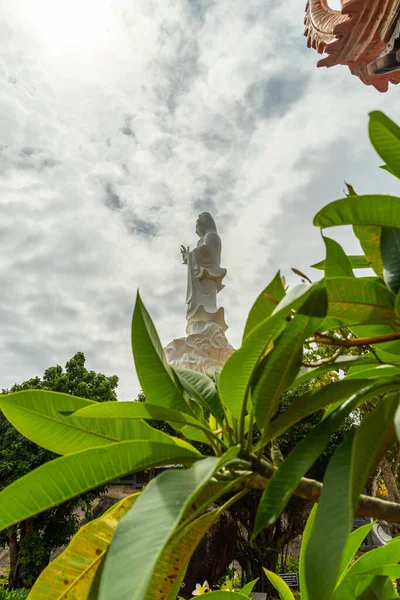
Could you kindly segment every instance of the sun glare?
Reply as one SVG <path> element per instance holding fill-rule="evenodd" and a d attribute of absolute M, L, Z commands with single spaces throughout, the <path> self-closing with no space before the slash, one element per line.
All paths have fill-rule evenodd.
<path fill-rule="evenodd" d="M 63 52 L 67 51 L 74 52 L 92 51 L 104 45 L 111 24 L 112 16 L 111 2 L 106 0 L 42 0 L 35 2 L 29 0 L 24 5 L 23 12 L 34 34 L 42 44 L 46 46 L 50 52 Z"/>

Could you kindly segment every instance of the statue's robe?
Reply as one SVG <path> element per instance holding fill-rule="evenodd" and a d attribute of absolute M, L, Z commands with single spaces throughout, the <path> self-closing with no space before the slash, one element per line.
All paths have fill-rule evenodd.
<path fill-rule="evenodd" d="M 196 248 L 190 251 L 187 260 L 188 272 L 187 291 L 187 319 L 188 323 L 187 332 L 192 333 L 196 327 L 201 327 L 200 323 L 215 322 L 226 332 L 227 326 L 225 322 L 223 307 L 217 309 L 216 295 L 224 287 L 222 281 L 226 274 L 226 270 L 220 266 L 221 240 L 216 232 L 212 231 L 205 234 L 199 241 Z"/>

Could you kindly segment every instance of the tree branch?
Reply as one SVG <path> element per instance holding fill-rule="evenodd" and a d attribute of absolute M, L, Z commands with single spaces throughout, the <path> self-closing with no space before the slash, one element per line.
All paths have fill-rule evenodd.
<path fill-rule="evenodd" d="M 336 338 L 328 334 L 322 334 L 318 332 L 315 333 L 313 338 L 306 340 L 307 343 L 314 343 L 331 346 L 354 347 L 367 346 L 373 344 L 384 343 L 390 341 L 400 340 L 400 331 L 398 332 L 393 332 L 388 334 L 362 338 L 352 338 L 346 339 Z"/>
<path fill-rule="evenodd" d="M 317 368 L 325 365 L 332 364 L 333 364 L 338 357 L 344 352 L 345 348 L 344 346 L 340 346 L 336 352 L 330 357 L 326 358 L 314 363 L 307 363 L 303 362 L 301 363 L 303 367 L 313 368 Z"/>
<path fill-rule="evenodd" d="M 400 504 L 364 495 L 360 495 L 359 502 L 356 512 L 357 514 L 379 520 L 386 521 L 390 523 L 400 524 Z M 302 478 L 300 483 L 294 492 L 295 495 L 304 499 L 317 503 L 321 493 L 323 484 L 315 480 L 306 478 Z M 246 481 L 245 486 L 254 489 L 265 489 L 276 469 L 269 463 L 262 461 L 260 466 L 263 470 L 263 474 L 255 474 Z"/>

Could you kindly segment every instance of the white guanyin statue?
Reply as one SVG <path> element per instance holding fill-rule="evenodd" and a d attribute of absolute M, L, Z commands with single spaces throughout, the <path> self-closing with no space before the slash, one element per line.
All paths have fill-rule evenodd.
<path fill-rule="evenodd" d="M 221 241 L 217 231 L 216 224 L 209 212 L 200 214 L 196 223 L 196 233 L 200 238 L 195 249 L 190 251 L 189 247 L 180 246 L 184 264 L 187 264 L 187 319 L 188 323 L 186 331 L 189 334 L 201 331 L 205 323 L 214 322 L 226 332 L 227 326 L 225 322 L 223 308 L 218 309 L 216 301 L 217 295 L 224 287 L 222 281 L 226 274 L 226 270 L 220 266 L 221 254 Z"/>
<path fill-rule="evenodd" d="M 222 281 L 226 274 L 226 269 L 221 267 L 221 240 L 217 232 L 216 224 L 209 212 L 200 214 L 196 223 L 196 232 L 200 238 L 196 247 L 191 251 L 189 247 L 181 246 L 182 262 L 187 265 L 187 325 L 186 332 L 188 337 L 173 340 L 165 349 L 167 359 L 170 364 L 187 368 L 209 374 L 213 374 L 217 368 L 221 367 L 234 350 L 228 341 L 225 335 L 227 328 L 224 315 L 224 308 L 217 308 L 217 295 L 224 287 Z"/>

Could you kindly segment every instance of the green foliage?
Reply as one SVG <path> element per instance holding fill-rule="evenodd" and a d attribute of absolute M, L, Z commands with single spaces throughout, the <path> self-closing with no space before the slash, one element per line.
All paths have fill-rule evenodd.
<path fill-rule="evenodd" d="M 0 600 L 24 600 L 28 597 L 29 591 L 28 589 L 24 589 L 22 588 L 20 589 L 8 591 L 3 589 L 0 589 Z"/>
<path fill-rule="evenodd" d="M 314 534 L 314 529 L 316 525 L 316 516 L 318 512 L 315 507 L 311 513 L 304 532 L 300 561 L 300 600 L 306 600 L 316 597 L 317 589 L 321 595 L 320 598 L 328 597 L 337 600 L 349 600 L 355 598 L 368 598 L 380 600 L 392 600 L 399 597 L 393 588 L 393 580 L 400 577 L 400 565 L 396 564 L 399 556 L 400 544 L 400 539 L 393 540 L 383 547 L 378 548 L 363 555 L 352 563 L 352 561 L 360 545 L 372 527 L 372 523 L 357 529 L 348 535 L 339 571 L 332 589 L 330 584 L 331 578 L 329 572 L 332 568 L 329 561 L 325 562 L 325 568 L 320 573 L 316 573 L 314 567 L 318 561 L 310 559 L 310 539 Z M 292 600 L 292 597 L 277 576 L 266 573 L 283 600 Z M 311 571 L 306 564 L 308 559 L 312 567 Z M 327 538 L 326 544 L 332 548 Z"/>
<path fill-rule="evenodd" d="M 47 369 L 42 378 L 36 377 L 22 383 L 13 385 L 9 392 L 4 389 L 0 400 L 0 490 L 44 464 L 53 461 L 56 457 L 55 452 L 61 453 L 66 449 L 79 448 L 79 433 L 69 437 L 64 433 L 74 429 L 69 426 L 63 428 L 56 421 L 66 422 L 57 410 L 63 407 L 63 397 L 68 400 L 71 411 L 94 402 L 115 401 L 118 378 L 114 376 L 109 377 L 86 369 L 84 353 L 78 351 L 66 364 L 64 369 L 59 365 Z M 49 560 L 50 552 L 63 545 L 74 535 L 79 525 L 76 512 L 79 508 L 89 515 L 92 501 L 101 494 L 102 490 L 72 497 L 68 502 L 36 515 L 26 523 L 17 525 L 15 542 L 16 546 L 17 562 L 12 564 L 9 583 L 13 586 L 26 585 L 30 587 Z M 10 544 L 11 530 L 5 530 L 0 535 L 0 544 L 6 546 Z M 41 411 L 37 411 L 37 402 L 42 390 L 46 390 L 45 401 L 41 406 Z M 26 421 L 28 421 L 31 433 L 30 440 L 23 436 Z M 52 438 L 52 443 L 44 443 L 43 428 L 46 428 L 46 438 Z M 90 434 L 91 440 L 98 438 L 92 430 Z M 36 445 L 36 440 L 47 449 Z M 73 399 L 74 394 L 82 397 Z"/>
<path fill-rule="evenodd" d="M 361 257 L 349 257 L 336 241 L 325 237 L 324 277 L 320 281 L 286 290 L 279 273 L 257 299 L 247 320 L 242 346 L 228 359 L 217 380 L 168 366 L 154 325 L 141 299 L 137 296 L 132 325 L 133 358 L 146 401 L 96 404 L 71 396 L 52 394 L 44 388 L 37 392 L 19 391 L 0 399 L 6 417 L 30 440 L 63 454 L 7 486 L 0 494 L 0 525 L 4 528 L 21 521 L 127 473 L 161 465 L 178 465 L 152 480 L 116 526 L 114 535 L 101 546 L 98 563 L 90 553 L 91 580 L 80 582 L 81 598 L 105 600 L 176 600 L 190 558 L 201 537 L 223 510 L 239 508 L 262 492 L 255 520 L 247 534 L 256 542 L 281 521 L 283 511 L 289 512 L 295 495 L 315 503 L 304 532 L 299 571 L 302 600 L 344 600 L 352 598 L 397 597 L 390 580 L 400 576 L 400 538 L 351 562 L 366 530 L 350 533 L 357 511 L 400 523 L 400 506 L 360 495 L 379 462 L 394 445 L 399 426 L 400 360 L 400 324 L 398 232 L 400 228 L 400 198 L 388 196 L 357 196 L 349 185 L 349 197 L 334 202 L 319 211 L 313 222 L 321 228 L 351 224 L 365 254 Z M 371 114 L 370 138 L 392 173 L 398 173 L 399 129 L 380 113 Z M 265 570 L 266 575 L 284 600 L 293 600 L 294 594 L 272 569 Z M 70 545 L 70 565 L 65 564 L 66 581 L 73 576 L 77 538 Z M 376 277 L 356 277 L 352 269 L 369 265 L 375 270 Z M 191 440 L 205 444 L 212 457 L 192 445 Z M 208 594 L 218 599 L 227 593 L 221 591 Z M 231 592 L 231 596 L 246 597 L 242 592 Z M 73 393 L 89 388 L 76 385 Z M 340 356 L 351 350 L 357 356 Z M 58 386 L 62 375 L 55 373 Z"/>

